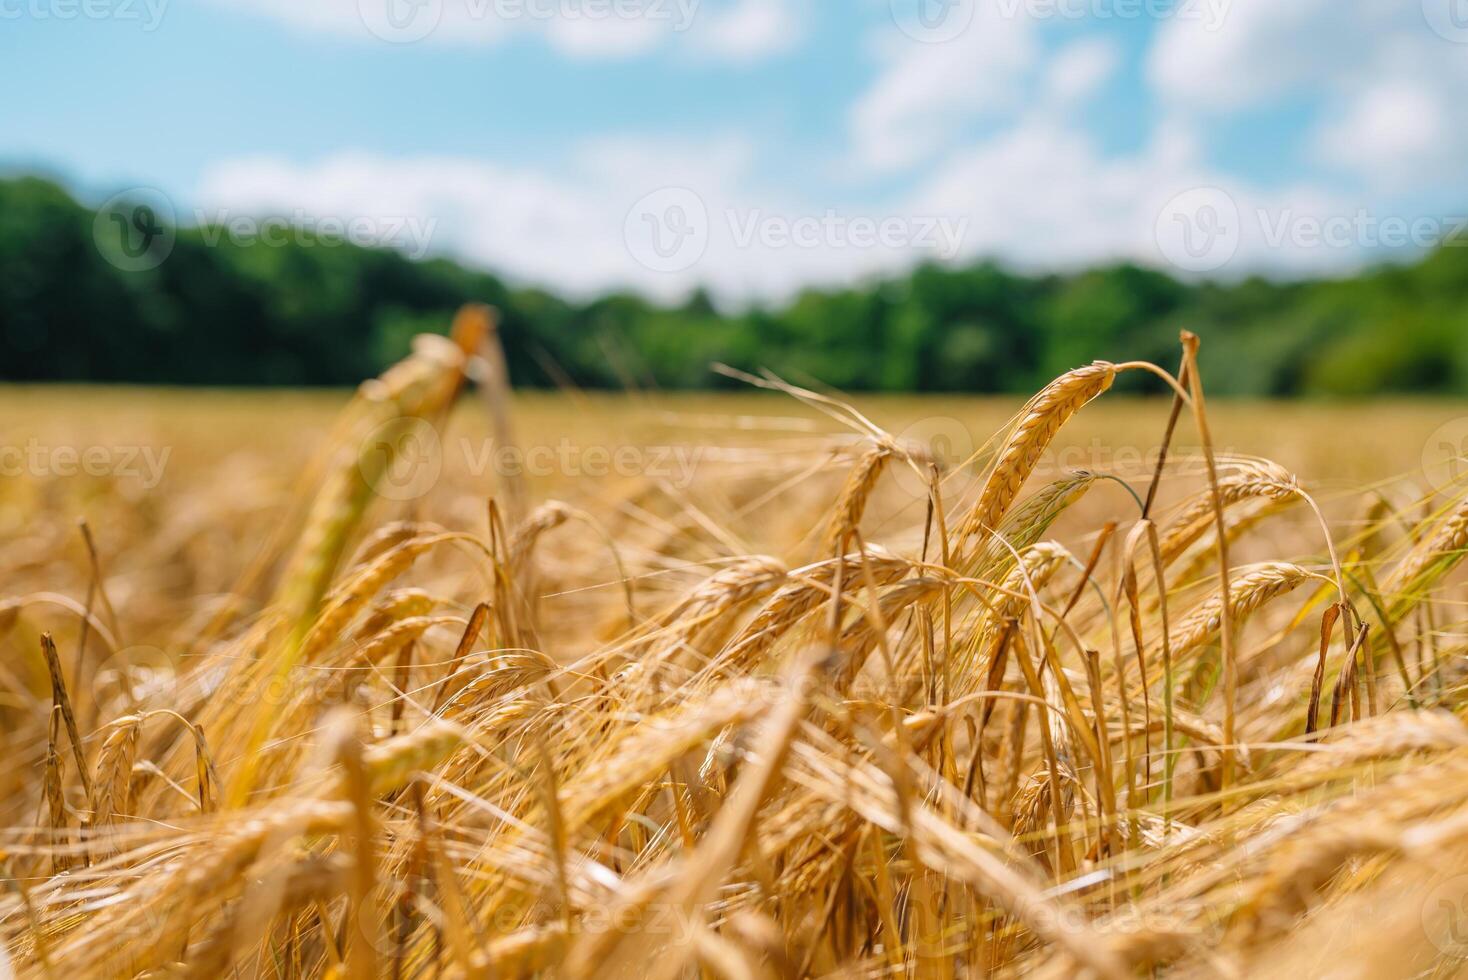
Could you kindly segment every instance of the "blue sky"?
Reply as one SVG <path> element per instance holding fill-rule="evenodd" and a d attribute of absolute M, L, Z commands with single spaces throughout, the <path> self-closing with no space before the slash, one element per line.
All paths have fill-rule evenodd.
<path fill-rule="evenodd" d="M 579 295 L 626 285 L 671 298 L 703 283 L 728 300 L 783 297 L 795 289 L 897 271 L 923 259 L 958 261 L 994 256 L 1024 268 L 1063 268 L 1124 257 L 1196 275 L 1332 273 L 1388 254 L 1413 255 L 1468 214 L 1468 0 L 718 0 L 0 0 L 0 160 L 7 170 L 54 173 L 92 204 L 134 187 L 165 196 L 182 224 L 281 213 L 296 223 L 357 220 L 385 246 L 442 254 Z"/>

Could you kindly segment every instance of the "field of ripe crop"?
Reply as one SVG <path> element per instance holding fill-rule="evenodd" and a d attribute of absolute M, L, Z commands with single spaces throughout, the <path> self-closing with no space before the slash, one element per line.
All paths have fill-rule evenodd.
<path fill-rule="evenodd" d="M 473 311 L 359 392 L 210 392 L 89 388 L 0 389 L 0 798 L 0 976 L 498 977 L 1283 976 L 1399 977 L 1453 974 L 1468 956 L 1468 702 L 1461 561 L 1468 546 L 1468 403 L 1258 404 L 1206 400 L 1207 348 L 1194 368 L 1099 362 L 1063 375 L 1024 405 L 987 399 L 843 398 L 764 377 L 742 395 L 523 393 L 499 382 L 495 344 Z M 1150 373 L 1156 397 L 1121 399 L 1108 391 L 1118 373 Z"/>

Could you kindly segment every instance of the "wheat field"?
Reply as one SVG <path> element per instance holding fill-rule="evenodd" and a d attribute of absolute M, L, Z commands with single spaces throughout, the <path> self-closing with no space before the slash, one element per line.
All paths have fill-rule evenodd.
<path fill-rule="evenodd" d="M 1207 349 L 1185 335 L 1176 365 L 1099 361 L 1062 375 L 1022 406 L 986 400 L 849 400 L 764 373 L 737 397 L 513 393 L 487 312 L 473 308 L 357 393 L 6 392 L 0 487 L 0 728 L 10 763 L 0 770 L 0 976 L 460 977 L 1454 976 L 1468 960 L 1468 736 L 1459 563 L 1468 547 L 1468 487 L 1457 480 L 1468 411 L 1447 404 L 1245 406 L 1207 401 Z M 1117 398 L 1119 375 L 1145 376 L 1154 398 Z"/>

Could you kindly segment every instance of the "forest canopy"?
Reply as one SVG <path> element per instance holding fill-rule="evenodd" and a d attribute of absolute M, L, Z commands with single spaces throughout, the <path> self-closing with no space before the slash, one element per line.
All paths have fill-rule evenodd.
<path fill-rule="evenodd" d="M 1116 264 L 1068 274 L 1024 275 L 989 261 L 963 266 L 924 265 L 904 274 L 845 288 L 806 290 L 785 304 L 721 311 L 702 293 L 671 307 L 625 292 L 578 303 L 437 257 L 415 261 L 396 251 L 353 246 L 316 247 L 301 233 L 284 244 L 237 243 L 206 228 L 180 228 L 166 261 L 146 271 L 122 271 L 103 257 L 93 237 L 95 215 L 54 182 L 28 176 L 0 182 L 0 376 L 9 381 L 76 381 L 195 385 L 350 385 L 400 358 L 416 332 L 446 330 L 453 311 L 467 301 L 498 306 L 511 376 L 519 386 L 547 386 L 567 380 L 584 387 L 714 388 L 738 384 L 708 370 L 714 360 L 750 370 L 763 366 L 851 391 L 1020 393 L 1033 391 L 1051 377 L 1094 358 L 1173 360 L 1180 327 L 1204 336 L 1212 391 L 1257 396 L 1468 392 L 1468 249 L 1444 245 L 1412 264 L 1383 264 L 1347 278 L 1294 281 L 1187 282 L 1139 265 Z"/>

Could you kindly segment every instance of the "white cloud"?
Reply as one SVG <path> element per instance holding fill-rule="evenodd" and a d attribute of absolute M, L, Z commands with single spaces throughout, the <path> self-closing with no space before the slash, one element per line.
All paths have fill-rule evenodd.
<path fill-rule="evenodd" d="M 964 257 L 995 256 L 1041 270 L 1125 258 L 1176 270 L 1178 241 L 1203 243 L 1221 232 L 1229 245 L 1222 261 L 1197 266 L 1218 275 L 1338 273 L 1383 257 L 1411 227 L 1406 254 L 1426 245 L 1415 229 L 1456 224 L 1404 203 L 1399 191 L 1412 190 L 1442 199 L 1468 156 L 1468 102 L 1454 96 L 1468 90 L 1468 47 L 1449 43 L 1426 25 L 1419 4 L 1388 5 L 1369 0 L 1231 0 L 1224 18 L 1173 17 L 1160 24 L 1145 66 L 1157 101 L 1146 146 L 1123 154 L 1103 149 L 1087 130 L 1080 108 L 1117 70 L 1121 52 L 1093 35 L 1044 54 L 1024 24 L 1009 27 L 1016 48 L 1001 65 L 950 67 L 941 52 L 936 60 L 909 53 L 894 60 L 854 112 L 854 133 L 871 160 L 897 167 L 932 161 L 931 169 L 905 205 L 910 211 L 955 211 L 971 218 Z M 1205 137 L 1219 119 L 1251 108 L 1274 107 L 1296 99 L 1316 110 L 1303 146 L 1332 168 L 1283 184 L 1251 183 L 1210 163 Z M 978 99 L 981 76 L 1004 90 L 1034 93 L 1024 105 L 1004 105 L 1001 98 Z M 964 93 L 945 93 L 939 81 L 944 70 L 968 81 Z M 991 136 L 958 138 L 989 110 Z M 986 39 L 973 38 L 939 48 L 977 51 Z M 893 136 L 917 137 L 895 145 Z M 1359 178 L 1354 187 L 1340 172 Z"/>
<path fill-rule="evenodd" d="M 516 25 L 513 21 L 493 15 L 492 0 L 327 0 L 211 0 L 217 5 L 229 7 L 241 12 L 278 21 L 291 28 L 370 43 L 396 39 L 406 44 L 424 40 L 430 43 L 491 44 L 504 40 Z M 374 29 L 387 34 L 386 38 L 374 33 Z"/>
<path fill-rule="evenodd" d="M 1231 110 L 1253 105 L 1335 70 L 1333 59 L 1351 60 L 1359 45 L 1352 45 L 1350 16 L 1332 16 L 1356 0 L 1233 0 L 1226 10 L 1222 24 L 1213 26 L 1197 18 L 1170 18 L 1160 25 L 1148 55 L 1147 75 L 1160 97 L 1171 103 L 1199 109 Z"/>
<path fill-rule="evenodd" d="M 846 283 L 869 274 L 897 272 L 924 258 L 994 256 L 1041 270 L 1126 258 L 1168 268 L 1161 232 L 1178 227 L 1168 205 L 1189 190 L 1219 188 L 1238 242 L 1218 274 L 1335 272 L 1369 259 L 1373 232 L 1350 222 L 1392 219 L 1390 191 L 1425 175 L 1456 176 L 1468 154 L 1467 102 L 1454 97 L 1468 85 L 1468 58 L 1416 21 L 1366 0 L 1234 0 L 1221 30 L 1209 32 L 1206 21 L 1171 20 L 1159 26 L 1147 67 L 1158 102 L 1144 146 L 1118 155 L 1089 135 L 1084 115 L 1088 101 L 1114 78 L 1124 56 L 1116 41 L 1093 35 L 1047 50 L 1032 18 L 1000 16 L 984 3 L 972 28 L 946 43 L 924 44 L 885 29 L 877 39 L 878 73 L 850 109 L 848 124 L 856 176 L 849 189 L 802 196 L 791 181 L 767 185 L 754 144 L 735 136 L 703 144 L 631 136 L 587 142 L 564 166 L 547 169 L 460 158 L 341 155 L 306 164 L 266 158 L 230 161 L 211 170 L 199 190 L 200 202 L 252 211 L 301 209 L 337 217 L 406 215 L 437 221 L 434 248 L 477 265 L 582 297 L 624 286 L 671 299 L 702 283 L 724 299 L 780 299 L 805 286 Z M 1285 186 L 1255 186 L 1209 164 L 1205 137 L 1219 117 L 1306 94 L 1324 107 L 1304 145 L 1331 167 L 1364 179 L 1367 191 L 1347 192 L 1331 172 Z M 726 59 L 769 56 L 803 28 L 783 0 L 741 0 L 701 17 L 688 48 L 713 44 Z M 631 236 L 650 228 L 673 244 L 690 224 L 699 225 L 697 260 L 667 272 Z M 909 237 L 854 245 L 848 240 L 852 220 L 904 223 Z M 949 223 L 946 242 L 911 241 L 920 222 Z M 562 46 L 612 44 L 572 32 L 550 38 Z M 632 47 L 660 42 L 630 35 L 617 42 Z M 1211 211 L 1188 233 L 1208 234 Z M 861 189 L 897 185 L 879 196 Z"/>
<path fill-rule="evenodd" d="M 1432 31 L 1421 3 L 1384 3 L 1374 0 L 1233 0 L 1221 30 L 1209 31 L 1198 21 L 1170 20 L 1161 27 L 1148 56 L 1148 80 L 1169 112 L 1203 120 L 1222 114 L 1299 99 L 1309 100 L 1320 110 L 1306 142 L 1323 162 L 1389 189 L 1453 175 L 1468 149 L 1468 103 L 1455 96 L 1468 86 L 1468 50 Z"/>
<path fill-rule="evenodd" d="M 1220 200 L 1223 214 L 1186 211 L 1181 218 L 1197 222 L 1200 240 L 1212 231 L 1214 219 L 1236 245 L 1210 272 L 1226 277 L 1251 273 L 1320 273 L 1346 269 L 1366 261 L 1373 231 L 1357 232 L 1354 222 L 1359 206 L 1342 196 L 1309 183 L 1274 189 L 1256 188 L 1209 167 L 1199 154 L 1197 142 L 1178 124 L 1160 128 L 1137 154 L 1109 158 L 1087 137 L 1052 119 L 1036 116 L 998 137 L 952 154 L 910 201 L 912 211 L 945 209 L 967 215 L 971 222 L 962 257 L 997 256 L 1028 269 L 1049 271 L 1126 258 L 1181 274 L 1161 226 L 1174 218 L 1168 206 L 1178 195 L 1192 193 L 1205 205 Z M 1321 224 L 1343 241 L 1325 240 Z"/>
<path fill-rule="evenodd" d="M 638 266 L 623 240 L 622 227 L 627 210 L 643 190 L 674 183 L 697 184 L 719 198 L 748 153 L 733 140 L 696 154 L 683 148 L 646 141 L 590 145 L 567 173 L 552 175 L 537 169 L 452 157 L 387 158 L 368 154 L 340 154 L 312 164 L 298 164 L 275 158 L 244 158 L 218 164 L 207 171 L 195 196 L 211 217 L 226 208 L 230 214 L 291 214 L 298 208 L 315 218 L 330 217 L 347 220 L 365 215 L 385 221 L 408 217 L 435 224 L 432 249 L 523 282 L 549 284 L 583 297 L 619 285 L 634 285 L 670 295 L 685 285 L 660 279 Z"/>
<path fill-rule="evenodd" d="M 239 159 L 211 168 L 195 197 L 212 220 L 242 215 L 297 214 L 348 221 L 361 215 L 433 229 L 432 250 L 501 274 L 584 299 L 619 287 L 674 301 L 701 284 L 725 301 L 784 300 L 803 287 L 847 284 L 874 274 L 896 274 L 925 259 L 967 260 L 995 256 L 1020 267 L 1048 271 L 1125 258 L 1180 273 L 1169 232 L 1205 241 L 1220 228 L 1232 237 L 1225 259 L 1202 270 L 1228 278 L 1252 272 L 1307 274 L 1340 272 L 1369 261 L 1388 213 L 1361 207 L 1358 200 L 1307 182 L 1275 189 L 1250 186 L 1208 166 L 1185 124 L 1162 125 L 1137 153 L 1114 157 L 1056 117 L 1037 114 L 1001 135 L 953 152 L 915 189 L 888 202 L 802 199 L 758 183 L 754 146 L 735 137 L 698 145 L 623 138 L 586 143 L 561 172 L 447 157 L 390 158 L 348 153 L 305 165 L 272 158 Z M 1211 211 L 1174 213 L 1177 195 L 1201 196 Z M 682 262 L 680 233 L 689 228 L 699 232 L 697 249 Z"/>
<path fill-rule="evenodd" d="M 977 7 L 974 21 L 958 37 L 939 43 L 920 43 L 888 26 L 873 39 L 882 66 L 875 80 L 850 109 L 848 120 L 858 167 L 876 171 L 895 171 L 920 163 L 944 149 L 961 123 L 1011 110 L 1024 99 L 1022 81 L 1039 60 L 1039 50 L 1031 20 L 1022 17 L 1004 17 L 996 6 L 986 3 Z"/>
<path fill-rule="evenodd" d="M 1161 194 L 1166 183 L 1197 184 L 1207 179 L 1201 170 L 1189 171 L 1186 160 L 1164 164 L 1152 153 L 1126 160 L 1105 160 L 1085 137 L 1054 122 L 1034 120 L 995 138 L 952 154 L 915 196 L 915 208 L 957 207 L 972 218 L 972 232 L 964 247 L 970 256 L 997 255 L 1030 266 L 1070 266 L 1116 255 L 1142 258 L 1150 252 L 1152 226 L 1146 199 Z"/>
<path fill-rule="evenodd" d="M 1341 115 L 1325 123 L 1317 134 L 1317 147 L 1323 158 L 1343 168 L 1386 179 L 1400 185 L 1415 176 L 1426 176 L 1424 169 L 1442 161 L 1446 152 L 1456 157 L 1452 144 L 1461 141 L 1461 136 L 1450 132 L 1449 111 L 1438 93 L 1422 85 L 1399 79 L 1370 89 L 1349 101 Z"/>
<path fill-rule="evenodd" d="M 213 222 L 235 216 L 304 215 L 313 220 L 370 217 L 385 225 L 406 218 L 416 227 L 433 227 L 432 249 L 522 282 L 542 284 L 581 298 L 627 286 L 664 299 L 676 299 L 702 284 L 725 300 L 782 299 L 809 285 L 848 283 L 867 275 L 906 268 L 924 257 L 952 257 L 960 248 L 964 222 L 950 211 L 916 215 L 909 209 L 862 202 L 810 202 L 760 185 L 751 178 L 752 148 L 733 137 L 697 145 L 628 138 L 587 143 L 564 171 L 554 173 L 491 162 L 439 157 L 392 159 L 366 154 L 343 154 L 305 165 L 276 158 L 242 158 L 211 167 L 193 198 Z M 669 201 L 682 208 L 675 221 L 653 231 L 670 236 L 689 220 L 699 224 L 707 246 L 673 271 L 661 271 L 642 234 L 648 221 L 666 220 Z M 648 216 L 634 209 L 651 192 L 658 192 L 658 210 Z"/>
<path fill-rule="evenodd" d="M 670 22 L 643 19 L 603 20 L 581 19 L 554 19 L 546 22 L 542 28 L 551 47 L 560 53 L 570 57 L 584 59 L 637 57 L 654 49 L 674 32 L 670 28 Z"/>
<path fill-rule="evenodd" d="M 1103 37 L 1091 37 L 1071 43 L 1057 53 L 1050 64 L 1045 84 L 1048 96 L 1063 103 L 1072 103 L 1089 97 L 1113 76 L 1121 61 L 1120 47 L 1114 40 Z"/>
<path fill-rule="evenodd" d="M 699 49 L 732 62 L 749 62 L 791 50 L 802 37 L 804 25 L 788 0 L 737 0 L 731 8 L 721 11 L 711 11 L 700 19 L 694 29 Z"/>
<path fill-rule="evenodd" d="M 983 3 L 973 6 L 974 20 L 960 35 L 940 43 L 921 43 L 885 27 L 872 40 L 881 66 L 874 81 L 850 108 L 848 120 L 857 170 L 887 174 L 916 166 L 938 157 L 961 141 L 966 130 L 976 124 L 1002 124 L 1038 112 L 1060 112 L 1078 105 L 1110 79 L 1121 63 L 1122 51 L 1114 39 L 1089 35 L 1047 54 L 1040 41 L 1037 19 L 1008 13 L 1004 4 Z"/>

